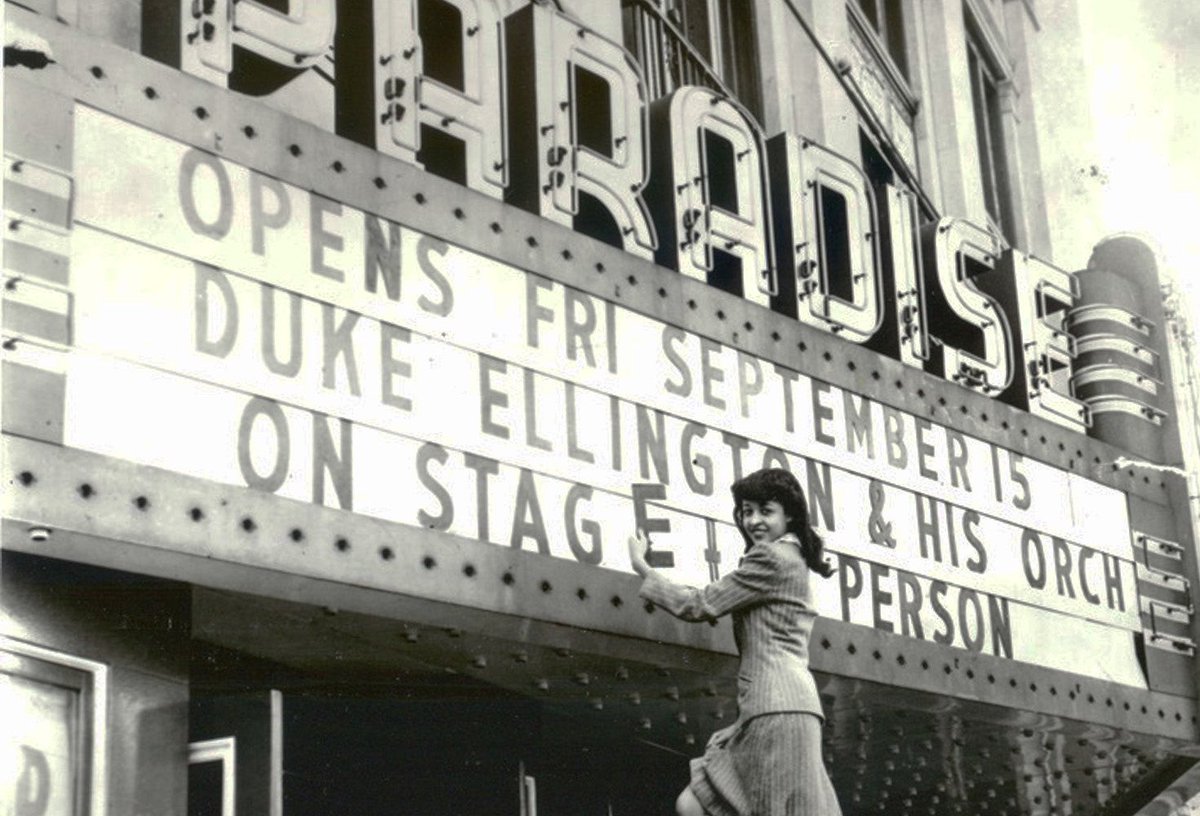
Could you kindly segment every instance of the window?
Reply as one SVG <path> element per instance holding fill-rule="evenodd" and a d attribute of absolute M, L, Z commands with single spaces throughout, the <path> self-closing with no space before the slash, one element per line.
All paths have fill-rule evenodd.
<path fill-rule="evenodd" d="M 984 51 L 975 34 L 968 28 L 967 51 L 976 133 L 977 148 L 981 172 L 985 206 L 989 215 L 1004 236 L 1011 240 L 1013 219 L 1010 188 L 1005 155 L 1005 146 L 1000 105 L 1000 81 L 998 73 Z"/>
<path fill-rule="evenodd" d="M 857 106 L 870 108 L 869 125 L 875 138 L 885 142 L 890 161 L 899 161 L 902 176 L 915 181 L 918 169 L 916 126 L 918 99 L 907 75 L 911 61 L 905 13 L 911 11 L 911 0 L 852 0 L 846 4 L 851 48 L 847 51 L 850 86 Z"/>
<path fill-rule="evenodd" d="M 907 80 L 908 77 L 908 64 L 904 25 L 903 0 L 855 0 L 868 24 L 879 37 L 896 67 Z"/>
<path fill-rule="evenodd" d="M 193 742 L 188 745 L 188 813 L 192 816 L 234 816 L 236 808 L 236 737 L 228 737 L 217 739 Z"/>
<path fill-rule="evenodd" d="M 760 108 L 757 69 L 755 62 L 756 50 L 753 29 L 753 17 L 750 0 L 707 0 L 707 9 L 710 17 L 712 35 L 709 47 L 709 56 L 717 72 L 733 90 L 737 98 L 758 117 Z M 703 0 L 692 0 L 699 4 Z"/>
<path fill-rule="evenodd" d="M 660 98 L 682 85 L 706 86 L 735 98 L 761 121 L 761 97 L 756 56 L 752 0 L 622 0 L 624 12 L 624 44 L 637 58 L 642 68 L 650 100 Z"/>

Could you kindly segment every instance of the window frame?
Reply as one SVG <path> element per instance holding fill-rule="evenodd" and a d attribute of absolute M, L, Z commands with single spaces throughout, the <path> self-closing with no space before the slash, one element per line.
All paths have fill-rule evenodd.
<path fill-rule="evenodd" d="M 715 71 L 734 92 L 738 101 L 757 118 L 761 119 L 762 102 L 761 81 L 761 67 L 757 59 L 759 53 L 755 23 L 755 0 L 707 0 L 709 24 L 710 58 Z M 744 4 L 745 15 L 739 19 L 737 4 Z"/>
<path fill-rule="evenodd" d="M 851 35 L 858 34 L 867 48 L 871 51 L 875 62 L 883 72 L 891 89 L 904 111 L 914 123 L 920 107 L 920 100 L 915 91 L 913 81 L 899 68 L 879 34 L 873 27 L 856 0 L 848 0 L 847 5 L 848 15 L 852 29 Z M 906 53 L 914 56 L 917 52 L 916 43 L 912 37 L 911 28 L 905 22 L 905 37 Z"/>
<path fill-rule="evenodd" d="M 80 787 L 75 796 L 75 805 L 79 813 L 88 816 L 107 816 L 109 668 L 106 664 L 6 636 L 0 634 L 0 652 L 4 657 L 0 670 L 5 674 L 27 678 L 37 682 L 68 688 L 78 693 L 79 710 L 76 714 L 81 735 L 74 749 L 77 754 Z"/>
<path fill-rule="evenodd" d="M 989 228 L 1004 245 L 1012 246 L 1018 237 L 1017 181 L 1014 177 L 1013 145 L 1006 129 L 1004 98 L 1012 89 L 1012 75 L 1008 65 L 1000 56 L 1003 52 L 996 34 L 975 9 L 973 0 L 966 0 L 964 7 L 964 37 L 976 157 L 979 166 L 981 191 Z"/>
<path fill-rule="evenodd" d="M 856 61 L 848 75 L 860 103 L 870 111 L 865 115 L 860 112 L 860 126 L 872 133 L 871 139 L 881 154 L 894 157 L 886 160 L 893 174 L 906 185 L 919 189 L 922 177 L 922 155 L 918 145 L 920 128 L 921 100 L 914 89 L 918 87 L 920 44 L 910 14 L 904 14 L 904 35 L 906 51 L 914 76 L 912 80 L 902 73 L 857 0 L 846 0 L 851 49 Z M 862 69 L 886 97 L 881 109 L 868 89 L 868 82 L 857 74 L 857 62 L 863 59 Z M 910 156 L 902 152 L 897 136 L 901 129 L 909 134 Z M 913 7 L 906 3 L 903 8 L 910 12 Z M 885 143 L 891 146 L 890 152 L 883 147 Z"/>
<path fill-rule="evenodd" d="M 869 39 L 878 59 L 889 71 L 893 84 L 898 84 L 907 98 L 914 99 L 911 89 L 911 73 L 913 69 L 913 47 L 909 6 L 902 0 L 894 0 L 899 19 L 899 32 L 892 30 L 889 25 L 891 15 L 887 7 L 889 0 L 846 0 L 852 19 Z M 875 20 L 863 3 L 871 2 L 875 11 Z M 898 58 L 894 50 L 897 46 L 903 49 L 902 59 Z"/>
<path fill-rule="evenodd" d="M 236 738 L 232 736 L 192 742 L 188 746 L 188 765 L 190 771 L 191 766 L 213 762 L 220 763 L 222 782 L 222 816 L 235 816 L 237 799 L 236 780 Z"/>
<path fill-rule="evenodd" d="M 684 84 L 705 84 L 739 103 L 760 124 L 763 116 L 762 73 L 759 55 L 755 8 L 757 0 L 620 0 L 623 11 L 623 44 L 634 56 L 652 94 L 661 83 L 650 78 L 667 77 L 668 92 Z M 671 66 L 664 61 L 654 65 L 644 64 L 649 58 L 669 53 L 674 49 L 683 49 L 677 56 L 690 58 L 701 63 L 708 80 L 702 83 L 674 82 Z M 630 29 L 630 19 L 646 13 L 652 21 L 648 30 Z M 644 41 L 657 28 L 660 40 L 648 50 Z M 668 37 L 679 39 L 678 45 L 667 41 Z M 737 14 L 740 6 L 745 14 Z"/>

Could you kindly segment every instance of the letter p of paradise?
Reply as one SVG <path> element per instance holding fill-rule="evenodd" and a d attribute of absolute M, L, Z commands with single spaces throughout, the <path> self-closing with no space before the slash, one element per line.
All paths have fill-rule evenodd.
<path fill-rule="evenodd" d="M 650 545 L 645 555 L 646 561 L 653 568 L 669 568 L 674 566 L 673 553 L 663 550 L 654 550 L 650 534 L 671 532 L 670 520 L 663 518 L 649 518 L 648 513 L 650 501 L 663 501 L 666 496 L 665 486 L 659 483 L 635 483 L 631 486 L 635 517 L 636 529 L 643 531 Z"/>

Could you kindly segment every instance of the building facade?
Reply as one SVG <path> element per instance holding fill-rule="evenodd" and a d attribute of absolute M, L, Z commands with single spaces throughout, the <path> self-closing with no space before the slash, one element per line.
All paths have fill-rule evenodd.
<path fill-rule="evenodd" d="M 12 771 L 0 800 L 12 814 L 225 813 L 622 814 L 667 811 L 710 733 L 735 717 L 736 655 L 728 626 L 685 625 L 639 601 L 623 541 L 640 526 L 673 577 L 700 585 L 731 570 L 742 553 L 726 487 L 760 466 L 787 466 L 801 480 L 838 572 L 818 585 L 812 662 L 826 710 L 824 755 L 846 814 L 1066 814 L 1162 812 L 1161 793 L 1195 794 L 1197 773 L 1196 550 L 1180 412 L 1155 252 L 1138 237 L 1095 235 L 1091 258 L 1062 257 L 1047 177 L 1055 106 L 1071 104 L 1065 43 L 1044 40 L 1035 0 L 161 0 L 31 0 L 5 3 L 3 663 Z"/>

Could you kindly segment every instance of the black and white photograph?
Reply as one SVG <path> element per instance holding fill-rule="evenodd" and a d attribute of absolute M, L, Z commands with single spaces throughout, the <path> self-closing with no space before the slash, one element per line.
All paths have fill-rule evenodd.
<path fill-rule="evenodd" d="M 1191 0 L 4 0 L 2 285 L 0 303 L 0 816 L 1200 816 L 1200 225 L 1200 7 Z"/>

